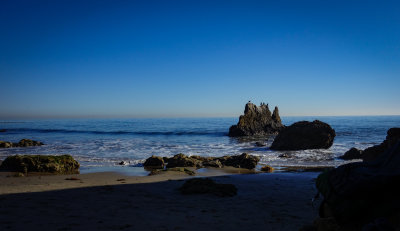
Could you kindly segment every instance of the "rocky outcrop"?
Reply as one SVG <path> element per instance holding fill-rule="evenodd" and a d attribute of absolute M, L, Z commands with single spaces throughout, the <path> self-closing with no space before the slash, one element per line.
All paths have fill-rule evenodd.
<path fill-rule="evenodd" d="M 284 126 L 281 122 L 277 106 L 271 115 L 268 105 L 262 103 L 259 107 L 250 102 L 245 105 L 244 115 L 239 116 L 239 121 L 237 124 L 230 127 L 228 135 L 232 137 L 249 136 L 265 136 L 273 134 L 277 134 Z"/>
<path fill-rule="evenodd" d="M 43 143 L 41 142 L 28 139 L 23 139 L 18 142 L 19 143 L 14 143 L 6 141 L 0 141 L 0 148 L 4 148 L 19 147 L 39 146 L 43 145 Z"/>
<path fill-rule="evenodd" d="M 194 167 L 198 168 L 205 167 L 210 167 L 221 168 L 225 166 L 230 166 L 238 168 L 254 169 L 257 165 L 260 159 L 259 157 L 250 155 L 246 153 L 239 155 L 216 157 L 187 156 L 181 153 L 170 158 L 160 157 L 154 156 L 150 157 L 145 161 L 144 166 L 152 167 L 156 166 L 160 167 L 167 163 L 166 168 L 189 167 Z M 160 161 L 163 160 L 163 162 Z M 163 163 L 163 165 L 160 164 Z"/>
<path fill-rule="evenodd" d="M 381 144 L 370 147 L 366 149 L 362 152 L 362 157 L 363 161 L 373 161 L 382 154 L 386 151 L 391 148 L 399 141 L 400 141 L 400 128 L 391 128 L 387 131 L 387 135 L 386 138 Z"/>
<path fill-rule="evenodd" d="M 200 167 L 201 165 L 201 161 L 198 160 L 187 156 L 181 153 L 180 153 L 171 158 L 168 159 L 167 168 L 182 167 Z"/>
<path fill-rule="evenodd" d="M 367 148 L 364 150 L 358 150 L 359 154 L 355 154 L 357 153 L 354 151 L 358 149 L 353 148 L 348 151 L 342 156 L 340 158 L 347 160 L 354 159 L 363 159 L 363 161 L 373 161 L 382 154 L 388 150 L 395 144 L 399 141 L 400 141 L 400 128 L 391 128 L 387 131 L 387 135 L 386 138 L 381 144 L 377 145 Z"/>
<path fill-rule="evenodd" d="M 4 141 L 0 141 L 0 148 L 9 148 L 13 147 L 14 144 L 11 142 Z"/>
<path fill-rule="evenodd" d="M 219 184 L 217 183 L 213 180 L 209 178 L 193 178 L 195 179 L 190 179 L 185 182 L 179 189 L 182 194 L 213 194 L 217 196 L 224 197 L 228 197 L 235 196 L 237 193 L 237 188 L 232 184 Z"/>
<path fill-rule="evenodd" d="M 164 159 L 160 157 L 156 156 L 152 155 L 154 156 L 149 157 L 151 158 L 146 159 L 146 160 L 143 165 L 146 168 L 164 168 Z"/>
<path fill-rule="evenodd" d="M 285 128 L 277 135 L 270 148 L 273 150 L 295 150 L 318 149 L 327 149 L 332 146 L 334 138 L 336 135 L 335 130 L 331 128 L 331 126 L 326 123 L 322 122 L 318 120 L 312 122 L 304 121 L 297 122 Z"/>
<path fill-rule="evenodd" d="M 259 161 L 260 159 L 259 157 L 250 155 L 246 153 L 242 153 L 244 154 L 231 156 L 226 156 L 219 158 L 218 158 L 221 162 L 222 164 L 226 166 L 230 166 L 238 168 L 254 169 Z"/>
<path fill-rule="evenodd" d="M 20 172 L 26 174 L 31 172 L 35 172 L 57 174 L 74 174 L 79 173 L 79 163 L 70 155 L 15 155 L 6 158 L 2 163 L 0 167 L 1 170 L 4 170 L 16 172 Z"/>
<path fill-rule="evenodd" d="M 394 217 L 393 221 L 399 221 L 395 217 L 399 215 L 400 202 L 399 198 L 400 190 L 398 186 L 400 183 L 400 140 L 372 161 L 356 162 L 342 165 L 329 171 L 325 171 L 319 175 L 316 181 L 316 185 L 318 190 L 324 197 L 319 209 L 321 218 L 334 217 L 338 224 L 345 227 L 349 224 L 369 224 L 374 223 L 378 219 Z M 398 230 L 390 228 L 367 229 L 365 226 L 362 230 Z M 361 230 L 361 225 L 360 229 L 346 229 L 343 227 L 339 230 Z M 391 137 L 395 134 L 390 133 Z"/>

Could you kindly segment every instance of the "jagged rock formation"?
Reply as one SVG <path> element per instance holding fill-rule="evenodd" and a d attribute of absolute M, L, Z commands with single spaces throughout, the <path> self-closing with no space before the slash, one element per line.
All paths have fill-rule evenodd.
<path fill-rule="evenodd" d="M 355 148 L 353 148 L 346 152 L 343 156 L 339 157 L 339 158 L 347 160 L 356 159 L 363 159 L 363 161 L 373 161 L 379 156 L 389 149 L 400 140 L 400 128 L 391 128 L 387 131 L 387 135 L 386 138 L 381 144 L 377 145 L 367 148 L 364 150 L 359 150 Z M 356 154 L 356 150 L 359 153 L 356 155 L 352 155 L 353 153 Z"/>
<path fill-rule="evenodd" d="M 245 105 L 244 115 L 239 116 L 239 121 L 237 124 L 230 127 L 228 135 L 232 137 L 247 136 L 264 136 L 273 134 L 277 134 L 284 126 L 281 122 L 278 107 L 275 108 L 272 114 L 267 104 L 262 103 L 259 107 L 250 102 Z"/>
<path fill-rule="evenodd" d="M 336 137 L 335 131 L 329 124 L 316 120 L 312 122 L 304 121 L 297 122 L 283 129 L 274 140 L 270 148 L 273 150 L 295 150 L 318 149 L 326 149 L 332 146 L 335 135 Z"/>
<path fill-rule="evenodd" d="M 19 172 L 26 174 L 30 172 L 36 172 L 58 174 L 74 174 L 79 173 L 80 164 L 70 155 L 15 155 L 6 158 L 2 163 L 0 167 L 1 170 L 5 170 Z"/>

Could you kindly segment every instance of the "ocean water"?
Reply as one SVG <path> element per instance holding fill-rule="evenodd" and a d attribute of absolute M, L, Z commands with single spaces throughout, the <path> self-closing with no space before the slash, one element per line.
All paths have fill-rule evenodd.
<path fill-rule="evenodd" d="M 81 172 L 106 171 L 115 171 L 121 170 L 141 174 L 135 167 L 141 166 L 145 159 L 152 155 L 167 156 L 172 156 L 178 153 L 183 153 L 189 155 L 214 156 L 235 155 L 245 152 L 262 157 L 259 164 L 268 164 L 274 167 L 291 166 L 337 166 L 347 162 L 337 158 L 352 147 L 363 149 L 380 143 L 385 139 L 387 130 L 392 127 L 400 127 L 400 116 L 355 116 L 351 117 L 282 117 L 282 121 L 286 126 L 301 120 L 311 121 L 318 119 L 331 125 L 337 131 L 333 146 L 326 150 L 284 151 L 273 151 L 269 149 L 274 137 L 254 139 L 230 138 L 227 134 L 230 126 L 237 123 L 238 118 L 193 118 L 171 119 L 94 119 L 86 120 L 82 119 L 34 120 L 26 120 L 0 121 L 0 129 L 6 129 L 6 132 L 0 132 L 0 140 L 17 142 L 21 139 L 26 138 L 44 142 L 45 145 L 36 147 L 0 149 L 0 160 L 5 159 L 8 155 L 21 154 L 70 154 L 81 163 Z M 267 147 L 258 147 L 254 144 L 258 140 L 266 143 Z M 122 161 L 128 162 L 128 166 L 121 166 L 117 164 Z M 283 153 L 287 157 L 280 157 Z"/>

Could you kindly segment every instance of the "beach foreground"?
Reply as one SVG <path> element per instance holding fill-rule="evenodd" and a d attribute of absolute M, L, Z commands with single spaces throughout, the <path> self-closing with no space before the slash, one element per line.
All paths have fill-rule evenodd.
<path fill-rule="evenodd" d="M 317 209 L 312 207 L 311 200 L 316 192 L 314 181 L 318 173 L 277 173 L 230 175 L 219 172 L 207 172 L 202 175 L 213 175 L 213 179 L 217 182 L 234 184 L 238 190 L 238 195 L 231 197 L 220 197 L 208 194 L 196 195 L 183 195 L 177 190 L 188 176 L 182 173 L 176 172 L 152 176 L 140 177 L 128 176 L 115 173 L 99 173 L 71 175 L 16 177 L 9 177 L 9 173 L 2 172 L 0 176 L 0 230 L 139 230 L 297 230 L 302 226 L 311 222 L 317 217 Z"/>

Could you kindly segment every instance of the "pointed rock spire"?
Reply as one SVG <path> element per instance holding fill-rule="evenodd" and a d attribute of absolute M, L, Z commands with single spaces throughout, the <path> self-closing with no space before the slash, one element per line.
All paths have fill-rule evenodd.
<path fill-rule="evenodd" d="M 231 126 L 229 132 L 229 136 L 233 137 L 242 136 L 264 136 L 278 133 L 284 126 L 282 125 L 281 121 L 277 107 L 275 107 L 274 114 L 271 114 L 271 111 L 269 109 L 268 104 L 262 103 L 259 107 L 249 101 L 245 106 L 244 115 L 239 116 L 239 122 L 235 125 Z"/>
<path fill-rule="evenodd" d="M 281 125 L 281 119 L 279 115 L 279 110 L 277 106 L 274 108 L 274 110 L 272 116 L 272 118 L 275 123 L 280 123 Z"/>

